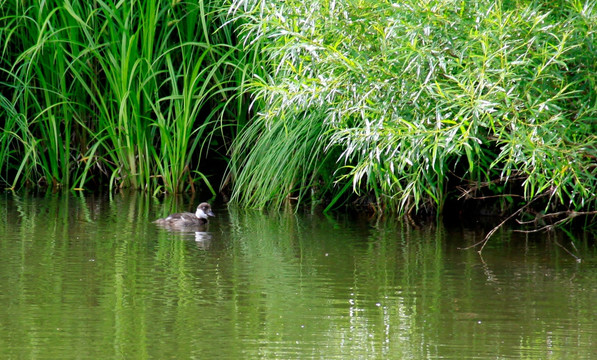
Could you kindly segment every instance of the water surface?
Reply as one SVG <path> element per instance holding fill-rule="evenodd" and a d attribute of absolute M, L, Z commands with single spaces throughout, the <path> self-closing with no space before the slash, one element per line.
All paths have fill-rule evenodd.
<path fill-rule="evenodd" d="M 191 210 L 201 199 L 168 198 L 161 200 L 135 193 L 107 196 L 55 195 L 40 197 L 5 194 L 0 201 L 0 358 L 5 359 L 478 359 L 483 358 L 584 359 L 597 358 L 597 251 L 590 241 L 554 234 L 526 235 L 504 230 L 495 235 L 480 257 L 476 252 L 457 249 L 481 240 L 488 229 L 435 226 L 419 227 L 395 221 L 340 216 L 242 211 L 215 203 L 216 218 L 201 232 L 178 232 L 159 228 L 151 221 L 172 211 Z M 561 244 L 581 259 L 580 264 L 557 244 Z"/>

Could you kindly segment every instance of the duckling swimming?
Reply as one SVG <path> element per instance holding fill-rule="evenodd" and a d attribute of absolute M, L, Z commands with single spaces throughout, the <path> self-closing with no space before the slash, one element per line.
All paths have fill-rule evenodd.
<path fill-rule="evenodd" d="M 165 218 L 158 219 L 154 221 L 154 223 L 165 226 L 174 227 L 188 227 L 205 225 L 208 221 L 208 217 L 216 217 L 212 210 L 210 204 L 204 202 L 199 204 L 197 208 L 195 213 L 186 212 L 180 213 L 175 213 L 170 215 Z"/>

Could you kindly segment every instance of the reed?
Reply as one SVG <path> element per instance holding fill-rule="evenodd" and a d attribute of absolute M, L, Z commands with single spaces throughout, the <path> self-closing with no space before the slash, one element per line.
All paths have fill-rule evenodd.
<path fill-rule="evenodd" d="M 132 187 L 155 192 L 180 192 L 192 189 L 197 181 L 205 182 L 214 191 L 199 167 L 212 132 L 223 124 L 221 101 L 226 101 L 234 90 L 228 83 L 234 80 L 228 59 L 236 50 L 227 43 L 231 30 L 220 21 L 218 2 L 183 3 L 154 0 L 150 1 L 112 2 L 60 1 L 38 2 L 7 2 L 1 7 L 0 38 L 2 42 L 2 110 L 7 119 L 1 141 L 3 157 L 0 165 L 6 183 L 15 188 L 27 183 L 49 183 L 55 188 L 82 188 L 91 184 L 109 184 L 110 188 Z"/>
<path fill-rule="evenodd" d="M 336 194 L 345 190 L 347 183 L 352 184 L 353 194 L 370 196 L 387 211 L 401 213 L 427 211 L 440 213 L 448 200 L 462 195 L 476 198 L 487 195 L 506 196 L 510 205 L 516 205 L 512 194 L 504 194 L 505 189 L 515 189 L 528 203 L 549 194 L 541 206 L 547 211 L 559 206 L 571 209 L 595 209 L 597 96 L 595 82 L 597 51 L 594 44 L 597 13 L 594 1 L 562 1 L 551 5 L 522 1 L 474 2 L 434 1 L 372 2 L 268 1 L 235 1 L 231 5 L 247 50 L 264 54 L 260 66 L 267 75 L 252 77 L 249 91 L 260 106 L 255 120 L 248 128 L 255 136 L 237 138 L 234 154 L 244 166 L 235 170 L 237 199 L 259 206 L 293 193 L 305 199 L 304 184 L 312 184 L 321 167 L 314 165 L 292 172 L 281 170 L 309 163 L 317 151 L 316 164 L 331 155 L 336 164 L 325 175 L 337 182 Z M 297 137 L 288 135 L 304 126 L 312 126 L 322 130 L 309 132 L 304 143 L 321 142 L 310 154 L 297 151 Z M 265 155 L 261 143 L 269 141 L 268 168 L 259 172 L 252 163 Z M 257 176 L 268 185 L 255 186 Z M 273 129 L 279 136 L 269 136 Z"/>

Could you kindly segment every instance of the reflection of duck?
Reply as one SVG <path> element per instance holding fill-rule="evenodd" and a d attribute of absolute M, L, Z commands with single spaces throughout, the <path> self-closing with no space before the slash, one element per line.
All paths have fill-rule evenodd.
<path fill-rule="evenodd" d="M 172 214 L 165 218 L 158 219 L 154 221 L 154 223 L 168 227 L 189 227 L 205 225 L 208 221 L 208 217 L 214 217 L 215 215 L 212 210 L 210 205 L 204 201 L 203 203 L 199 204 L 197 208 L 195 213 L 185 212 Z"/>
<path fill-rule="evenodd" d="M 195 232 L 195 240 L 198 248 L 204 250 L 206 250 L 210 247 L 212 239 L 212 235 L 210 233 L 201 231 L 199 232 Z"/>

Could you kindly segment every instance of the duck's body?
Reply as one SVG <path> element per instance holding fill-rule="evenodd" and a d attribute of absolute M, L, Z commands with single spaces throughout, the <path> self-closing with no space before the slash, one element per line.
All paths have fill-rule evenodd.
<path fill-rule="evenodd" d="M 191 227 L 205 225 L 208 221 L 208 217 L 212 217 L 215 216 L 209 204 L 204 202 L 204 203 L 199 204 L 195 213 L 186 212 L 180 213 L 175 213 L 168 216 L 168 217 L 155 220 L 154 223 L 161 225 L 172 227 Z"/>

